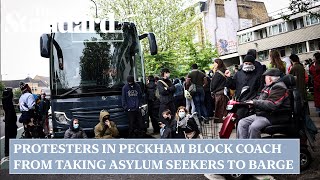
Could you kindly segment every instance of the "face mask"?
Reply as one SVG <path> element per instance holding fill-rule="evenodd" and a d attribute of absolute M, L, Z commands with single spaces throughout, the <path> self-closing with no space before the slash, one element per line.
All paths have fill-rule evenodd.
<path fill-rule="evenodd" d="M 248 65 L 244 64 L 242 68 L 243 71 L 247 72 L 254 71 L 255 70 L 255 66 L 253 65 Z"/>
<path fill-rule="evenodd" d="M 74 124 L 73 127 L 75 129 L 77 129 L 79 126 L 79 124 Z"/>
<path fill-rule="evenodd" d="M 179 112 L 179 116 L 180 118 L 184 118 L 186 114 L 185 112 Z"/>

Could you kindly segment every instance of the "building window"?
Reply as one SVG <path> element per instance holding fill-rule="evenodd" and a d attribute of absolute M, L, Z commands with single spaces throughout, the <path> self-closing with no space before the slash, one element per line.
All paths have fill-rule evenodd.
<path fill-rule="evenodd" d="M 306 47 L 305 42 L 301 43 L 298 43 L 291 46 L 292 50 L 293 55 L 294 54 L 297 54 L 306 52 Z"/>
<path fill-rule="evenodd" d="M 320 39 L 316 39 L 316 40 L 309 41 L 309 50 L 311 51 L 315 51 L 320 49 Z"/>
<path fill-rule="evenodd" d="M 279 48 L 278 50 L 280 53 L 281 57 L 287 56 L 285 54 L 285 47 L 281 47 L 283 48 Z"/>
<path fill-rule="evenodd" d="M 292 20 L 292 26 L 293 30 L 299 29 L 303 27 L 304 27 L 303 18 L 300 18 Z"/>
<path fill-rule="evenodd" d="M 262 51 L 258 52 L 258 59 L 261 61 L 267 60 L 269 57 L 269 52 L 267 49 L 266 51 Z"/>
<path fill-rule="evenodd" d="M 309 44 L 309 50 L 311 51 L 315 51 L 315 42 L 314 41 L 310 41 Z"/>
<path fill-rule="evenodd" d="M 306 23 L 308 26 L 311 25 L 318 24 L 319 22 L 319 18 L 315 16 L 308 15 L 307 17 L 306 15 Z"/>
<path fill-rule="evenodd" d="M 246 33 L 239 36 L 239 44 L 245 43 L 248 42 L 253 41 L 253 32 L 248 32 L 250 33 Z"/>
<path fill-rule="evenodd" d="M 279 23 L 281 24 L 274 25 L 269 27 L 269 34 L 270 36 L 279 34 L 287 31 L 286 24 L 284 23 Z"/>

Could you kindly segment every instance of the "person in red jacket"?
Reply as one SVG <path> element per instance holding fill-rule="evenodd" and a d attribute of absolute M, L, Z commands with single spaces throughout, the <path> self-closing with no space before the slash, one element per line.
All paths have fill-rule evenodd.
<path fill-rule="evenodd" d="M 320 117 L 320 53 L 318 52 L 314 54 L 314 58 L 315 62 L 310 66 L 309 71 L 313 78 L 312 78 L 314 82 L 314 101 L 316 109 Z"/>

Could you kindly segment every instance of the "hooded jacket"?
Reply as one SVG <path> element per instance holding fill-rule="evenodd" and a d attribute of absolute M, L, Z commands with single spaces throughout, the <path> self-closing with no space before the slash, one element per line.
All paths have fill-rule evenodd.
<path fill-rule="evenodd" d="M 64 139 L 73 139 L 88 138 L 86 134 L 82 128 L 80 127 L 76 129 L 74 129 L 73 125 L 73 121 L 74 121 L 73 119 L 70 123 L 70 125 L 69 129 L 65 132 L 64 137 Z"/>
<path fill-rule="evenodd" d="M 135 111 L 139 110 L 139 106 L 141 105 L 142 97 L 142 91 L 139 84 L 135 83 L 131 84 L 127 84 L 123 86 L 122 93 L 122 104 L 123 108 L 127 111 Z"/>
<path fill-rule="evenodd" d="M 105 111 L 101 111 L 100 113 L 100 117 L 99 118 L 100 122 L 96 125 L 94 129 L 95 137 L 97 139 L 106 139 L 113 138 L 119 135 L 119 132 L 117 128 L 115 123 L 109 119 L 111 127 L 106 126 L 103 120 L 103 117 L 108 115 L 109 116 L 110 116 L 109 112 Z"/>
<path fill-rule="evenodd" d="M 239 99 L 238 100 L 240 101 L 251 100 L 255 98 L 262 89 L 264 85 L 264 78 L 262 78 L 262 74 L 264 73 L 265 69 L 265 67 L 258 62 L 256 61 L 254 62 L 255 70 L 251 72 L 246 72 L 242 70 L 242 66 L 240 66 L 241 69 L 235 74 L 233 78 L 228 78 L 227 81 L 227 87 L 228 87 L 233 90 L 237 90 L 235 94 L 236 98 L 239 98 L 241 91 L 243 87 L 248 86 L 250 87 L 250 91 L 244 95 Z"/>

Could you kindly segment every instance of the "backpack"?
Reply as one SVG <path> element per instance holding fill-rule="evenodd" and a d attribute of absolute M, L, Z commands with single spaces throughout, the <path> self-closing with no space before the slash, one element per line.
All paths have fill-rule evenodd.
<path fill-rule="evenodd" d="M 159 98 L 160 100 L 160 95 L 158 85 L 155 92 L 155 95 L 158 100 Z M 168 88 L 169 86 L 163 81 L 161 80 L 157 80 L 160 82 L 165 86 Z"/>
<path fill-rule="evenodd" d="M 155 96 L 157 99 L 160 99 L 160 95 L 158 87 L 157 89 L 156 87 Z"/>

